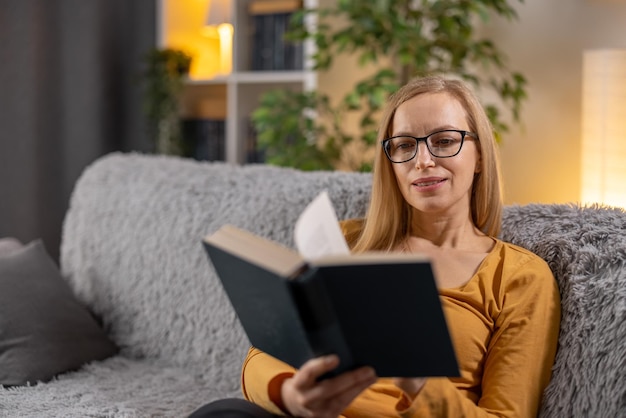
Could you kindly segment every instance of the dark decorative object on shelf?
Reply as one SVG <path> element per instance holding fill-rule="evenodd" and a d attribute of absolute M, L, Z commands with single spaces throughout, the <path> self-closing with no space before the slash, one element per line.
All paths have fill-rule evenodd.
<path fill-rule="evenodd" d="M 184 119 L 182 122 L 182 144 L 181 155 L 198 160 L 217 161 L 225 161 L 225 121 L 221 119 L 211 119 L 201 118 L 199 119 Z"/>

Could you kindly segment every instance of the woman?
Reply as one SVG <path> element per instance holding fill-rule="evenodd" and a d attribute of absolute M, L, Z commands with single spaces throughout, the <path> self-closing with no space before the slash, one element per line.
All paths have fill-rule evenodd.
<path fill-rule="evenodd" d="M 339 365 L 335 355 L 310 360 L 297 371 L 255 348 L 250 349 L 242 372 L 242 388 L 246 398 L 274 414 L 310 417 L 406 417 L 439 416 L 467 417 L 480 416 L 533 417 L 537 414 L 542 392 L 549 382 L 557 344 L 560 316 L 560 301 L 556 283 L 546 263 L 531 252 L 498 240 L 502 207 L 498 164 L 493 133 L 485 112 L 469 88 L 462 82 L 433 76 L 414 80 L 399 90 L 389 101 L 379 133 L 381 144 L 376 156 L 371 199 L 366 218 L 341 223 L 346 237 L 354 252 L 374 250 L 425 253 L 431 258 L 438 282 L 439 291 L 461 370 L 459 378 L 377 378 L 371 368 L 365 367 L 319 382 L 317 378 Z"/>

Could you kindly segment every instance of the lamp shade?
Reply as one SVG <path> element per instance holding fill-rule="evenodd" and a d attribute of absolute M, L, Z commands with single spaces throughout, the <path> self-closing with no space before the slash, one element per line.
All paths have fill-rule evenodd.
<path fill-rule="evenodd" d="M 581 171 L 581 201 L 586 204 L 593 203 L 601 203 L 613 206 L 626 207 L 626 50 L 614 49 L 604 49 L 602 50 L 589 50 L 583 52 L 582 123 Z"/>
<path fill-rule="evenodd" d="M 230 0 L 210 0 L 208 11 L 205 24 L 207 26 L 218 26 L 225 23 L 231 23 L 231 5 Z"/>

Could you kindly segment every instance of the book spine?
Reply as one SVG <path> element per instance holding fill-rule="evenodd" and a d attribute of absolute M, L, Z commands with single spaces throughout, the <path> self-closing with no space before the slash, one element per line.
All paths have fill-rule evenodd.
<path fill-rule="evenodd" d="M 273 61 L 272 55 L 273 55 L 272 47 L 274 43 L 274 31 L 272 27 L 274 24 L 274 15 L 268 14 L 265 15 L 259 15 L 255 18 L 259 24 L 259 31 L 254 39 L 254 41 L 258 44 L 254 47 L 259 49 L 259 61 L 256 70 L 261 71 L 272 71 Z"/>
<path fill-rule="evenodd" d="M 292 2 L 281 5 L 272 5 L 272 1 L 253 3 L 249 9 L 249 18 L 253 29 L 250 34 L 250 62 L 252 71 L 273 71 L 298 70 L 303 68 L 302 42 L 293 42 L 285 39 L 285 35 L 288 31 L 293 13 L 302 6 L 301 2 Z"/>
<path fill-rule="evenodd" d="M 263 15 L 252 15 L 250 18 L 252 22 L 253 29 L 250 40 L 252 58 L 251 56 L 251 71 L 258 71 L 262 70 L 263 64 L 263 53 L 265 49 L 264 44 L 265 16 Z"/>
<path fill-rule="evenodd" d="M 265 162 L 265 155 L 264 150 L 260 149 L 258 143 L 258 134 L 255 128 L 254 124 L 251 119 L 248 119 L 248 127 L 246 143 L 246 163 L 261 163 Z"/>
<path fill-rule="evenodd" d="M 289 69 L 296 70 L 300 70 L 304 69 L 304 46 L 303 42 L 289 42 L 291 59 L 290 58 L 291 68 Z"/>
<path fill-rule="evenodd" d="M 300 42 L 295 42 L 286 40 L 283 38 L 285 47 L 284 48 L 284 56 L 285 70 L 295 70 L 299 69 L 296 59 L 296 54 L 295 50 L 298 46 L 303 44 Z M 285 15 L 284 24 L 283 37 L 285 32 L 288 32 L 292 15 L 291 13 Z"/>
<path fill-rule="evenodd" d="M 224 161 L 224 147 L 225 143 L 224 126 L 225 124 L 223 120 L 207 120 L 207 131 L 205 143 L 207 147 L 206 158 L 209 161 Z"/>
<path fill-rule="evenodd" d="M 274 32 L 273 37 L 273 61 L 272 66 L 273 70 L 283 70 L 287 69 L 285 60 L 286 48 L 286 43 L 284 39 L 286 28 L 286 22 L 288 18 L 288 14 L 284 13 L 279 13 L 274 15 L 274 23 L 273 28 Z"/>

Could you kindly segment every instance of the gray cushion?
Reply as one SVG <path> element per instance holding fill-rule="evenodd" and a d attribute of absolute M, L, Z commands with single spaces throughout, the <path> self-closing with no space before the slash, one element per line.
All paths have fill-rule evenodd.
<path fill-rule="evenodd" d="M 11 237 L 0 238 L 0 257 L 4 257 L 9 255 L 23 247 L 23 245 L 20 241 L 15 238 Z"/>
<path fill-rule="evenodd" d="M 41 240 L 37 240 L 0 258 L 0 384 L 7 386 L 21 385 L 49 380 L 60 373 L 76 369 L 90 361 L 103 359 L 117 353 L 117 347 L 111 342 L 90 313 L 77 301 L 68 285 L 62 278 L 55 263 L 46 252 Z"/>

